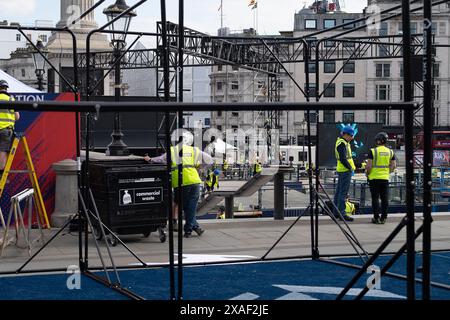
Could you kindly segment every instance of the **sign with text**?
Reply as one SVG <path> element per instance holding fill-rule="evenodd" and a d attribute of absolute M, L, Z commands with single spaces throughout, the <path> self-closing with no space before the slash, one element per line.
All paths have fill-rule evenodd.
<path fill-rule="evenodd" d="M 163 187 L 152 187 L 150 188 L 124 189 L 119 189 L 119 202 L 120 206 L 136 205 L 161 203 L 163 200 Z"/>

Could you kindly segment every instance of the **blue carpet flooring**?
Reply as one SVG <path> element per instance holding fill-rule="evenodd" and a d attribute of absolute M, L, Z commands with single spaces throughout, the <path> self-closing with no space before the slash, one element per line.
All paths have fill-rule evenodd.
<path fill-rule="evenodd" d="M 353 269 L 318 261 L 304 260 L 291 260 L 253 263 L 184 267 L 184 300 L 227 300 L 232 298 L 269 300 L 282 299 L 296 300 L 307 299 L 333 300 L 338 292 L 346 285 L 357 271 Z M 68 274 L 44 275 L 0 277 L 0 299 L 5 300 L 112 300 L 125 299 L 127 298 L 83 275 L 80 290 L 68 290 L 66 284 Z M 120 271 L 122 285 L 143 297 L 152 300 L 169 300 L 169 273 L 167 268 L 156 268 L 156 269 Z M 406 295 L 406 281 L 385 276 L 381 278 L 381 290 L 371 290 L 367 300 L 380 299 L 403 299 Z M 450 251 L 433 254 L 432 263 L 432 281 L 450 284 Z M 450 300 L 450 291 L 432 287 L 432 300 Z M 370 274 L 363 276 L 346 299 L 352 299 L 365 284 Z M 403 255 L 390 271 L 405 274 L 405 258 Z M 360 260 L 356 258 L 343 258 L 335 260 L 361 264 Z M 389 257 L 383 255 L 375 263 L 382 267 Z M 421 285 L 417 284 L 418 299 L 420 297 Z M 418 262 L 422 256 L 418 255 Z"/>

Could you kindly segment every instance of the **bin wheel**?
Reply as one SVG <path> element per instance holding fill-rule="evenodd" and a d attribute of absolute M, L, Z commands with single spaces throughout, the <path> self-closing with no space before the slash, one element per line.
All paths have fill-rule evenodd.
<path fill-rule="evenodd" d="M 101 232 L 101 230 L 98 226 L 94 226 L 93 229 L 93 234 L 96 240 L 102 240 L 103 236 Z"/>
<path fill-rule="evenodd" d="M 147 231 L 143 233 L 143 237 L 148 238 L 150 236 L 151 232 L 152 231 Z"/>
<path fill-rule="evenodd" d="M 117 246 L 118 242 L 117 238 L 110 234 L 107 236 L 107 240 L 110 245 L 114 247 Z"/>

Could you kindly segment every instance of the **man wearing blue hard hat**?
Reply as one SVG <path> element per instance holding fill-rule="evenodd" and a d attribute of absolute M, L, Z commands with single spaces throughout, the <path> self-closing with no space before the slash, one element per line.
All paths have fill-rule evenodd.
<path fill-rule="evenodd" d="M 341 217 L 348 221 L 353 221 L 353 219 L 345 214 L 345 203 L 348 191 L 349 191 L 351 181 L 351 177 L 354 175 L 354 171 L 356 168 L 352 157 L 352 153 L 350 143 L 353 139 L 355 132 L 353 126 L 345 126 L 342 130 L 340 135 L 337 139 L 335 147 L 335 155 L 337 162 L 336 170 L 338 175 L 338 180 L 334 198 L 334 204 L 340 210 L 340 214 L 335 210 L 334 214 L 336 218 L 342 219 Z"/>

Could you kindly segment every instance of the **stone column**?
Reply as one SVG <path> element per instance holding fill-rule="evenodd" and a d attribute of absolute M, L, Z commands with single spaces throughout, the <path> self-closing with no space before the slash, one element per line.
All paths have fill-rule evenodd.
<path fill-rule="evenodd" d="M 51 217 L 51 223 L 52 227 L 62 227 L 71 216 L 75 215 L 78 211 L 78 192 L 77 169 L 76 161 L 69 159 L 67 159 L 53 164 L 52 167 L 56 174 L 55 201 L 55 209 Z"/>

